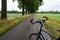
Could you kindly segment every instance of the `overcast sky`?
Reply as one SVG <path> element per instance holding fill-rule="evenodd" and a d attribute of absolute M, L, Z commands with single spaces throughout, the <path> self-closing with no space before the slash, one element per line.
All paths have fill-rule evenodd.
<path fill-rule="evenodd" d="M 44 4 L 41 6 L 40 6 L 38 11 L 60 11 L 60 0 L 43 0 Z M 13 4 L 12 0 L 7 0 L 7 10 L 15 10 L 22 11 L 18 8 L 18 4 L 16 0 Z M 0 11 L 1 9 L 1 0 L 0 1 Z"/>

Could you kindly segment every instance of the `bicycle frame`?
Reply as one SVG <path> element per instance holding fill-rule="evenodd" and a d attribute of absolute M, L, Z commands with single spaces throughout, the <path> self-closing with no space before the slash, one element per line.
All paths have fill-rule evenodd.
<path fill-rule="evenodd" d="M 43 24 L 42 23 L 38 23 L 41 24 L 40 30 L 39 30 L 38 34 L 39 36 L 36 38 L 40 38 L 40 35 L 42 36 L 44 40 L 45 40 L 45 39 L 42 34 L 42 32 L 41 34 Z M 41 40 L 42 40 L 42 39 L 41 38 Z"/>
<path fill-rule="evenodd" d="M 41 26 L 39 32 L 35 33 L 32 33 L 29 38 L 29 40 L 30 40 L 31 36 L 36 35 L 37 36 L 36 40 L 37 40 L 41 39 L 42 40 L 42 39 L 43 38 L 43 40 L 48 40 L 46 39 L 45 39 L 41 32 L 42 31 L 46 33 L 50 36 L 56 39 L 57 38 L 53 36 L 44 30 L 42 29 L 43 25 L 43 24 L 45 21 L 42 23 L 41 19 L 40 21 L 33 22 L 35 23 L 32 22 L 34 20 L 31 20 L 31 23 L 33 24 L 37 23 L 41 24 Z M 41 37 L 39 36 L 42 36 L 42 38 Z"/>
<path fill-rule="evenodd" d="M 33 24 L 38 23 L 41 24 L 40 30 L 39 31 L 36 35 L 38 35 L 37 39 L 40 38 L 40 34 L 42 36 L 44 40 L 45 40 L 42 34 L 41 34 L 43 23 L 41 21 L 37 21 L 34 23 L 33 23 L 31 19 L 31 23 Z M 35 36 L 34 32 L 32 35 L 34 34 Z M 41 40 L 42 40 L 42 39 L 41 38 Z"/>

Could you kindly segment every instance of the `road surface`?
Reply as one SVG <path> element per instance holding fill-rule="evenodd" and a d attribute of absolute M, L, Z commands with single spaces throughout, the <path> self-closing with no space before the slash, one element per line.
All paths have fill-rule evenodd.
<path fill-rule="evenodd" d="M 33 24 L 30 23 L 30 19 L 32 19 L 33 17 L 34 21 L 38 20 L 38 18 L 34 15 L 32 15 L 32 16 L 28 18 L 21 23 L 20 23 L 10 30 L 4 34 L 5 35 L 0 36 L 0 40 L 28 40 L 29 38 L 29 36 L 30 34 L 35 32 L 35 33 L 39 31 L 40 26 L 41 25 L 37 23 L 33 25 Z M 47 33 L 42 32 L 42 33 L 46 39 L 51 37 L 48 36 L 50 35 L 45 34 Z M 45 30 L 44 27 L 43 29 Z M 50 40 L 51 40 L 51 39 L 50 38 Z"/>

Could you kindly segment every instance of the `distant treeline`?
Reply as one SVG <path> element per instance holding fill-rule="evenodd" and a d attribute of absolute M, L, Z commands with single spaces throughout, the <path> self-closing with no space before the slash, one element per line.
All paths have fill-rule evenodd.
<path fill-rule="evenodd" d="M 7 11 L 7 13 L 21 13 L 23 12 L 15 11 Z M 1 14 L 1 10 L 0 12 Z"/>
<path fill-rule="evenodd" d="M 56 12 L 50 11 L 48 12 L 35 12 L 39 14 L 39 13 L 42 14 L 60 14 L 60 12 Z"/>
<path fill-rule="evenodd" d="M 42 11 L 40 12 L 36 12 L 37 14 L 41 13 L 39 14 L 60 14 L 60 12 L 54 11 L 56 12 L 52 11 L 46 12 Z M 7 11 L 7 13 L 16 13 L 14 14 L 18 13 L 22 13 L 23 12 L 15 11 Z M 1 10 L 0 12 L 1 14 Z"/>

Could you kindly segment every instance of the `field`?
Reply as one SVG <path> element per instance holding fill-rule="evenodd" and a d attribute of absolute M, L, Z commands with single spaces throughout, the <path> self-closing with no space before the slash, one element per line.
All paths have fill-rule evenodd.
<path fill-rule="evenodd" d="M 42 17 L 43 16 L 47 16 L 49 20 L 47 20 L 44 24 L 44 29 L 45 27 L 47 31 L 52 34 L 56 37 L 58 38 L 60 35 L 60 14 L 36 14 L 38 18 Z"/>
<path fill-rule="evenodd" d="M 14 27 L 14 26 L 22 21 L 29 16 L 31 15 L 26 15 L 22 16 L 21 14 L 7 14 L 8 18 L 8 20 L 5 20 L 1 21 L 0 19 L 0 35 L 4 34 L 4 33 Z"/>

